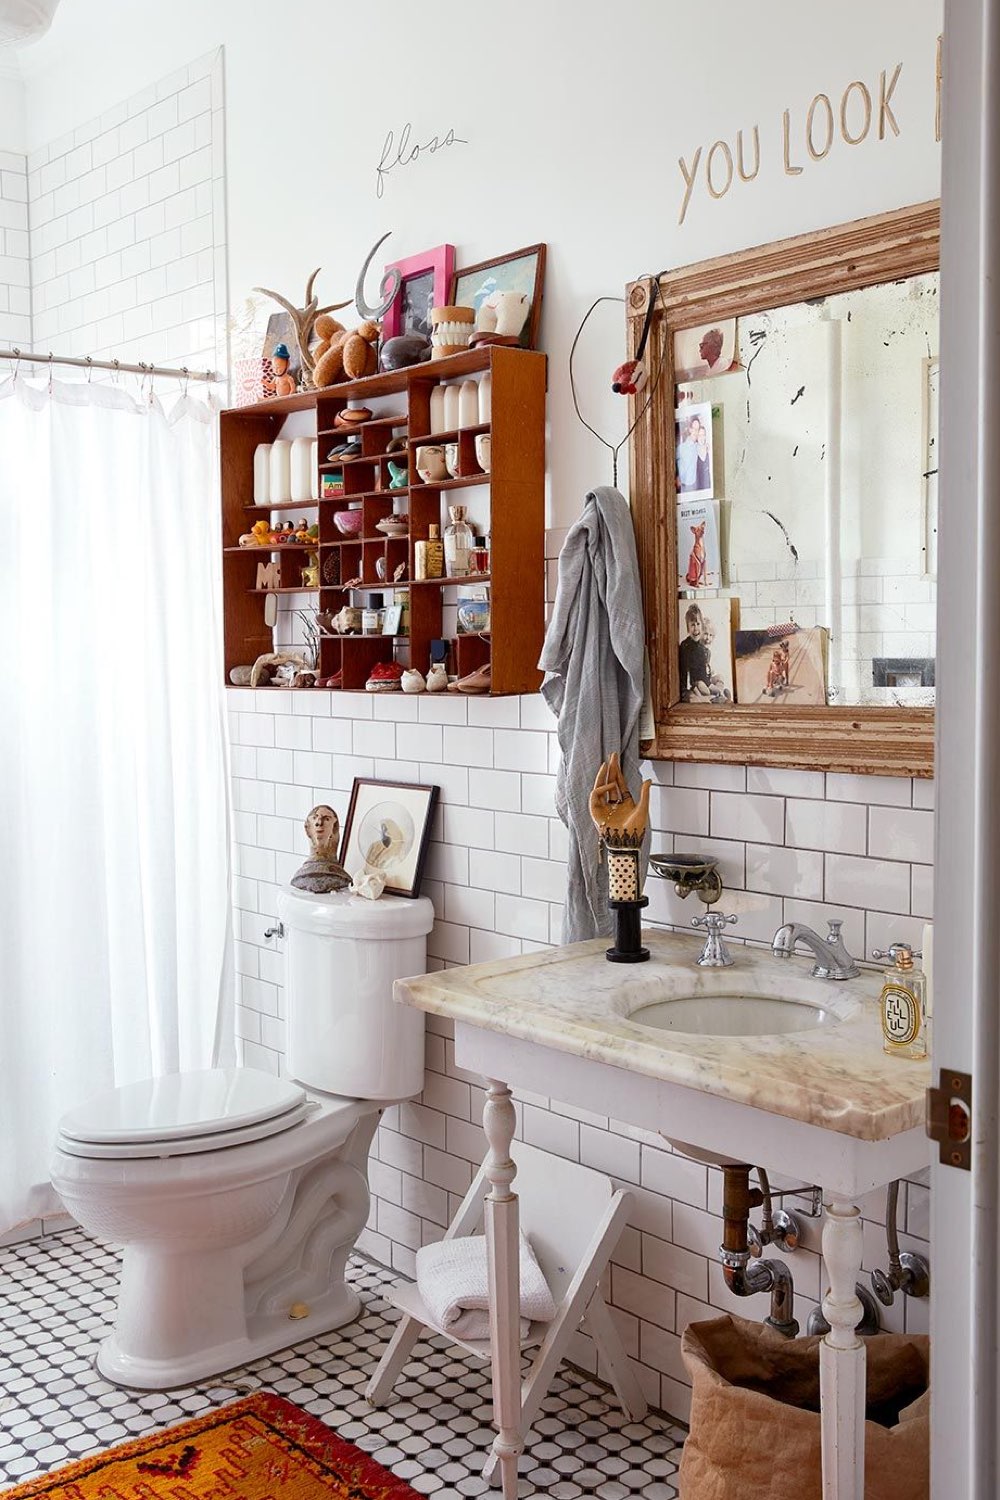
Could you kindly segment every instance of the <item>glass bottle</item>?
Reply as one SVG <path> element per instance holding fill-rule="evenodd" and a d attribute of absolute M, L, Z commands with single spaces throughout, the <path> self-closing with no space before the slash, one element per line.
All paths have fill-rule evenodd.
<path fill-rule="evenodd" d="M 888 950 L 874 950 L 873 956 L 877 959 L 890 958 L 894 966 L 886 970 L 880 998 L 881 1018 L 884 1041 L 883 1048 L 887 1054 L 912 1059 L 922 1059 L 928 1055 L 926 975 L 914 965 L 914 949 L 907 943 L 893 943 Z"/>
<path fill-rule="evenodd" d="M 467 506 L 457 504 L 449 508 L 451 523 L 446 527 L 444 537 L 444 550 L 445 572 L 447 577 L 466 577 L 472 572 L 472 553 L 474 545 L 474 538 L 472 530 L 465 518 L 467 514 Z"/>
<path fill-rule="evenodd" d="M 436 523 L 430 523 L 428 527 L 428 538 L 415 543 L 414 552 L 415 576 L 417 580 L 435 579 L 444 576 L 444 555 L 443 546 L 440 536 L 440 526 Z"/>

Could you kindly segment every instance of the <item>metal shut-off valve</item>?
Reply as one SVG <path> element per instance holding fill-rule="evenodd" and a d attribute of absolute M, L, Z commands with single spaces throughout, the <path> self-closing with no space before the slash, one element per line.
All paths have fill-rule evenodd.
<path fill-rule="evenodd" d="M 888 1185 L 886 1205 L 886 1231 L 889 1260 L 888 1271 L 874 1269 L 870 1275 L 872 1289 L 880 1302 L 887 1307 L 893 1305 L 896 1291 L 902 1291 L 905 1296 L 919 1298 L 928 1297 L 930 1290 L 930 1265 L 928 1259 L 917 1252 L 899 1250 L 897 1226 L 898 1180 Z"/>

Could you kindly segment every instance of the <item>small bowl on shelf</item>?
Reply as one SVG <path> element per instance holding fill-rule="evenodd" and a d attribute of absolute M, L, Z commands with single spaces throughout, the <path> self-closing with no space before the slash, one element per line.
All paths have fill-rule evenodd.
<path fill-rule="evenodd" d="M 337 510 L 333 516 L 334 525 L 342 535 L 352 537 L 360 535 L 363 527 L 363 509 L 357 509 Z"/>
<path fill-rule="evenodd" d="M 375 523 L 375 529 L 390 539 L 402 539 L 407 537 L 409 529 L 409 520 L 407 515 L 392 515 L 384 518 Z"/>

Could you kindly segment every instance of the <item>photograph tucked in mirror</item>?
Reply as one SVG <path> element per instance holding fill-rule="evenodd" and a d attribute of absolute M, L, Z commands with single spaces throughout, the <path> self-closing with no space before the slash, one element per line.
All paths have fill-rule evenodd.
<path fill-rule="evenodd" d="M 788 707 L 829 704 L 928 707 L 934 704 L 937 505 L 938 277 L 936 272 L 675 332 L 677 472 L 677 579 L 682 701 L 723 709 L 732 702 Z"/>

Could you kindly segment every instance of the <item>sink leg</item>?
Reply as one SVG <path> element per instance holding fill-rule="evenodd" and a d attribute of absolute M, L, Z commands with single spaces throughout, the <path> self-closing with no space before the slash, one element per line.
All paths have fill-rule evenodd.
<path fill-rule="evenodd" d="M 482 1120 L 490 1150 L 484 1167 L 491 1188 L 484 1205 L 484 1225 L 487 1248 L 494 1421 L 498 1432 L 492 1448 L 500 1466 L 503 1500 L 516 1500 L 518 1459 L 523 1447 L 521 1419 L 519 1263 L 519 1209 L 517 1195 L 510 1189 L 517 1170 L 509 1152 L 517 1121 L 509 1087 L 503 1082 L 487 1079 L 488 1091 Z"/>
<path fill-rule="evenodd" d="M 827 1202 L 822 1241 L 823 1256 L 830 1285 L 821 1305 L 830 1327 L 820 1346 L 820 1385 L 822 1444 L 822 1500 L 864 1500 L 864 1443 L 866 1350 L 854 1330 L 864 1311 L 855 1293 L 863 1256 L 862 1227 L 859 1207 L 836 1197 Z"/>

